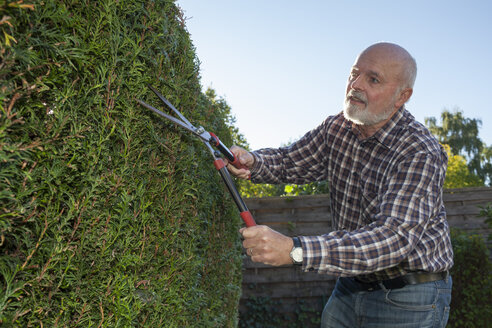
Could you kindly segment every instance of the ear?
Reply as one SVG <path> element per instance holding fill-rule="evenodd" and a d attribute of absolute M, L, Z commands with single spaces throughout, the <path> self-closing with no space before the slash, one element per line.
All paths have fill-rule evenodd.
<path fill-rule="evenodd" d="M 411 88 L 406 88 L 401 91 L 399 96 L 395 104 L 396 107 L 399 108 L 405 104 L 410 98 L 413 93 L 413 89 Z"/>

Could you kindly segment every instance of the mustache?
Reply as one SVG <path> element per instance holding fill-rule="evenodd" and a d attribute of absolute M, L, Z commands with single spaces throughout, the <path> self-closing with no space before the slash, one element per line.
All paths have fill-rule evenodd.
<path fill-rule="evenodd" d="M 367 99 L 365 95 L 361 92 L 356 91 L 354 90 L 350 90 L 346 97 L 347 100 L 351 98 L 364 103 L 367 104 Z"/>

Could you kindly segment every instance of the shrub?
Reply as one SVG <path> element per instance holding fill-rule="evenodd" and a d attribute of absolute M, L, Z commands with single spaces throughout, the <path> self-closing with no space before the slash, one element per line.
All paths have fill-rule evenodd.
<path fill-rule="evenodd" d="M 281 306 L 280 301 L 275 301 L 268 297 L 250 297 L 245 304 L 246 310 L 240 314 L 239 328 L 273 328 L 282 326 L 283 317 L 278 312 L 278 306 Z"/>
<path fill-rule="evenodd" d="M 160 104 L 145 85 L 154 85 L 190 119 L 217 133 L 226 144 L 231 143 L 231 128 L 226 124 L 228 113 L 201 92 L 197 60 L 180 10 L 172 1 L 106 0 L 95 1 L 79 0 L 65 1 L 30 1 L 28 8 L 20 1 L 1 1 L 0 16 L 9 18 L 9 24 L 0 25 L 9 39 L 1 39 L 0 94 L 0 320 L 1 326 L 82 327 L 130 327 L 233 326 L 237 324 L 237 308 L 240 292 L 240 246 L 237 233 L 240 223 L 237 212 L 228 197 L 203 145 L 137 104 L 135 99 L 139 98 L 150 103 Z"/>
<path fill-rule="evenodd" d="M 451 271 L 453 282 L 451 309 L 448 327 L 472 328 L 477 327 L 488 327 L 492 314 L 492 305 L 490 301 L 492 298 L 492 277 L 491 275 L 492 265 L 490 261 L 487 247 L 481 235 L 473 235 L 453 229 L 452 232 L 452 238 L 454 254 L 454 266 Z"/>

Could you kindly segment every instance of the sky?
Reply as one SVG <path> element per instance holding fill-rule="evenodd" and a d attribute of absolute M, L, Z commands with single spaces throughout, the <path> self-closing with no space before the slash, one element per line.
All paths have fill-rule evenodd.
<path fill-rule="evenodd" d="M 405 106 L 423 124 L 426 117 L 435 117 L 439 121 L 443 110 L 462 110 L 465 117 L 482 120 L 480 136 L 487 145 L 492 145 L 492 112 L 488 98 L 492 93 L 492 20 L 489 16 L 492 11 L 492 1 L 420 0 L 407 1 L 383 0 L 364 1 L 360 0 L 333 1 L 329 0 L 176 0 L 186 16 L 186 25 L 200 62 L 201 85 L 204 90 L 210 87 L 229 104 L 237 126 L 252 149 L 281 146 L 294 141 L 321 123 L 327 116 L 339 113 L 342 109 L 347 78 L 351 67 L 359 53 L 372 44 L 382 41 L 397 43 L 407 49 L 417 61 L 418 71 L 412 99 Z"/>

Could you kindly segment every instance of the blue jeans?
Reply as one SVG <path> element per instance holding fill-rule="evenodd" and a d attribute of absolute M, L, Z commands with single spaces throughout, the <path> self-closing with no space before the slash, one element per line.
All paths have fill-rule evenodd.
<path fill-rule="evenodd" d="M 415 328 L 445 328 L 449 315 L 451 296 L 452 280 L 450 276 L 446 279 L 438 281 L 413 285 L 408 285 L 399 289 L 381 289 L 373 291 L 361 291 L 359 284 L 352 278 L 339 278 L 332 294 L 323 311 L 321 323 L 321 328 L 337 328 L 341 327 L 354 328 L 362 327 L 381 328 Z"/>

